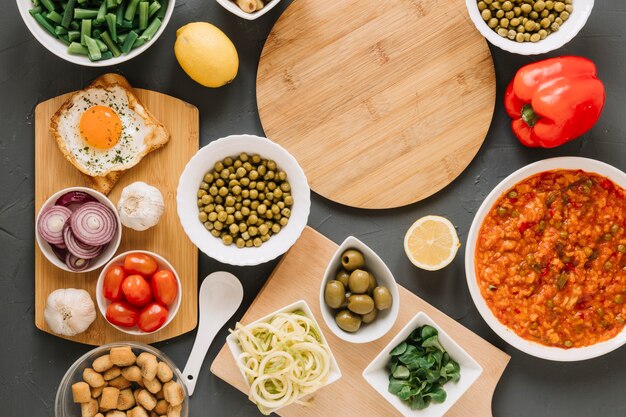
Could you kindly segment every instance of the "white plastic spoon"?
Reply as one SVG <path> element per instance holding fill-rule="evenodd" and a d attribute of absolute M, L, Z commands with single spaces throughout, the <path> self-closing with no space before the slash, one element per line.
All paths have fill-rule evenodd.
<path fill-rule="evenodd" d="M 212 273 L 206 277 L 201 285 L 199 296 L 199 325 L 197 335 L 189 358 L 183 372 L 184 381 L 190 396 L 193 394 L 200 370 L 205 357 L 214 338 L 227 321 L 233 316 L 241 304 L 243 297 L 243 289 L 239 280 L 232 274 L 222 271 Z"/>

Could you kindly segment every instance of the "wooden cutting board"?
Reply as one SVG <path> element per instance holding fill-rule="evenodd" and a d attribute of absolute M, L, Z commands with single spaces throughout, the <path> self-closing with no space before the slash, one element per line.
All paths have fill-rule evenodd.
<path fill-rule="evenodd" d="M 312 310 L 335 356 L 342 374 L 341 379 L 313 394 L 312 406 L 292 405 L 279 410 L 277 414 L 284 417 L 310 417 L 348 415 L 353 416 L 399 416 L 398 411 L 373 389 L 363 378 L 361 374 L 366 367 L 418 311 L 425 312 L 483 367 L 483 372 L 480 377 L 448 412 L 447 416 L 456 417 L 480 416 L 485 417 L 491 416 L 491 401 L 496 386 L 509 360 L 509 356 L 404 288 L 399 286 L 401 303 L 398 319 L 387 335 L 376 341 L 366 344 L 351 344 L 338 338 L 328 329 L 321 315 L 319 303 L 319 287 L 327 264 L 339 246 L 312 229 L 307 227 L 298 241 L 282 259 L 242 319 L 242 324 L 247 324 L 300 299 L 304 299 Z M 248 389 L 227 346 L 223 346 L 211 366 L 211 372 L 246 394 Z"/>
<path fill-rule="evenodd" d="M 117 253 L 135 249 L 149 250 L 161 255 L 173 265 L 181 279 L 183 297 L 177 316 L 166 328 L 153 334 L 144 336 L 134 336 L 123 333 L 110 326 L 98 310 L 97 319 L 86 332 L 66 339 L 93 345 L 97 345 L 124 340 L 130 340 L 152 343 L 178 336 L 195 328 L 197 323 L 197 249 L 186 236 L 178 219 L 175 200 L 178 179 L 189 159 L 197 152 L 199 145 L 199 115 L 196 107 L 168 95 L 141 89 L 135 89 L 137 96 L 154 115 L 170 131 L 171 137 L 167 145 L 145 157 L 140 163 L 122 176 L 108 197 L 117 205 L 122 189 L 132 182 L 143 181 L 156 187 L 162 192 L 166 206 L 164 215 L 155 227 L 143 232 L 139 232 L 123 227 L 121 244 Z M 83 175 L 64 159 L 48 129 L 51 117 L 71 94 L 66 94 L 41 103 L 35 109 L 35 215 L 51 195 L 61 189 L 72 186 L 90 186 Z M 47 296 L 55 289 L 72 287 L 89 290 L 95 303 L 96 282 L 101 269 L 87 273 L 71 273 L 60 270 L 48 261 L 36 244 L 35 253 L 35 322 L 37 327 L 45 332 L 52 333 L 45 322 L 44 313 Z"/>
<path fill-rule="evenodd" d="M 331 200 L 351 206 L 370 209 L 399 207 L 424 199 L 451 183 L 469 164 L 479 149 L 489 129 L 495 102 L 495 76 L 493 63 L 486 41 L 474 27 L 466 11 L 465 0 L 387 0 L 383 1 L 341 0 L 298 0 L 292 2 L 277 22 L 267 40 L 260 59 L 257 77 L 257 100 L 260 117 L 266 136 L 287 148 L 301 164 L 314 191 Z"/>

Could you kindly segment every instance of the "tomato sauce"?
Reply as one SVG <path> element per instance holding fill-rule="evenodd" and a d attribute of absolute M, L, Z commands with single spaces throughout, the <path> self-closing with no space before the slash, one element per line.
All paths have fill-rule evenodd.
<path fill-rule="evenodd" d="M 522 181 L 506 192 L 498 199 L 484 220 L 479 233 L 475 257 L 476 276 L 481 293 L 490 309 L 500 322 L 521 337 L 540 344 L 567 349 L 591 345 L 613 338 L 623 329 L 626 316 L 626 192 L 607 178 L 583 171 L 557 170 L 537 174 Z"/>

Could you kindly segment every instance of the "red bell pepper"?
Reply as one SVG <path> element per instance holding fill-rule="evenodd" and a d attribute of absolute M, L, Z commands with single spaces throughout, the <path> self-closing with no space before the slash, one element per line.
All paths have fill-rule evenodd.
<path fill-rule="evenodd" d="M 504 100 L 506 111 L 513 120 L 511 124 L 514 133 L 522 144 L 531 147 L 553 148 L 577 138 L 589 130 L 599 119 L 605 100 L 605 91 L 602 82 L 598 79 L 595 64 L 586 58 L 574 56 L 547 59 L 521 67 L 507 88 Z"/>

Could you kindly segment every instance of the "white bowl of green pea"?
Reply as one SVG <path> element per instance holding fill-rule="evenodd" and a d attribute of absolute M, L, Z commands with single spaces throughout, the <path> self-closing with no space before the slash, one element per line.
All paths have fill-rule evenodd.
<path fill-rule="evenodd" d="M 257 265 L 272 260 L 286 252 L 298 239 L 307 223 L 310 209 L 310 190 L 306 176 L 294 157 L 279 145 L 266 138 L 252 135 L 232 135 L 214 141 L 199 150 L 188 163 L 179 180 L 176 199 L 178 215 L 185 232 L 193 243 L 208 256 L 223 263 L 241 266 Z"/>
<path fill-rule="evenodd" d="M 594 5 L 594 0 L 466 0 L 466 5 L 471 19 L 481 34 L 492 44 L 509 52 L 524 55 L 533 55 L 546 53 L 558 49 L 573 39 L 586 23 Z"/>
<path fill-rule="evenodd" d="M 176 0 L 17 0 L 18 9 L 26 25 L 36 39 L 48 50 L 66 61 L 85 66 L 99 67 L 116 65 L 131 59 L 148 49 L 163 32 L 173 12 Z"/>

